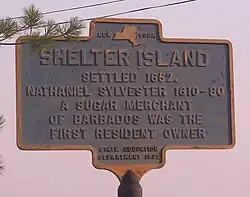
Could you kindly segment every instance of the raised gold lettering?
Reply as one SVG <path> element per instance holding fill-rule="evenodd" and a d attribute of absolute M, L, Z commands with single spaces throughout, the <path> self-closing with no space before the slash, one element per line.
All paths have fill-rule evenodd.
<path fill-rule="evenodd" d="M 166 128 L 168 129 L 164 129 L 163 133 L 163 137 L 167 139 L 173 139 L 177 140 L 186 139 L 205 139 L 207 137 L 207 133 L 205 129 L 203 128 Z"/>
<path fill-rule="evenodd" d="M 132 97 L 136 96 L 155 97 L 164 97 L 167 95 L 167 91 L 165 86 L 159 87 L 161 86 L 143 86 L 139 87 L 127 86 L 103 86 L 99 87 L 99 96 L 104 97 L 125 97 L 123 96 Z"/>
<path fill-rule="evenodd" d="M 149 124 L 170 124 L 172 120 L 172 116 L 168 114 L 159 114 L 155 113 L 153 114 L 148 114 L 148 118 Z"/>
<path fill-rule="evenodd" d="M 92 114 L 85 113 L 81 114 L 74 114 L 73 117 L 73 124 L 76 125 L 119 125 L 123 124 L 128 125 L 135 125 L 139 124 L 140 118 L 138 115 L 132 114 L 124 114 L 126 115 L 112 113 L 107 115 L 99 113 L 97 114 Z"/>
<path fill-rule="evenodd" d="M 79 99 L 76 103 L 76 109 L 79 111 L 114 111 L 118 109 L 118 101 L 116 100 L 93 100 Z"/>
<path fill-rule="evenodd" d="M 106 129 L 100 128 L 98 128 L 94 130 L 95 139 L 111 139 L 109 140 L 118 139 L 125 139 L 129 140 L 134 139 L 153 139 L 154 137 L 155 130 L 154 129 L 142 128 L 104 128 Z"/>
<path fill-rule="evenodd" d="M 86 137 L 86 130 L 81 128 L 51 128 L 49 131 L 49 133 L 50 139 L 55 140 L 61 139 L 62 140 L 79 139 L 85 139 Z"/>
<path fill-rule="evenodd" d="M 98 160 L 138 160 L 140 159 L 140 155 L 136 154 L 105 154 L 103 155 L 98 155 Z"/>
<path fill-rule="evenodd" d="M 69 107 L 68 108 L 68 103 L 66 101 L 62 101 L 61 104 L 60 110 L 63 111 L 68 111 Z"/>
<path fill-rule="evenodd" d="M 137 99 L 139 100 L 126 100 L 125 103 L 125 109 L 131 111 L 148 111 L 150 110 L 155 111 L 159 110 L 164 111 L 190 111 L 192 108 L 192 103 L 194 103 L 190 100 L 141 100 Z"/>
<path fill-rule="evenodd" d="M 47 97 L 87 97 L 91 96 L 91 93 L 89 91 L 87 86 L 86 85 L 78 86 L 67 86 L 49 85 L 27 85 L 26 88 L 26 96 Z"/>
<path fill-rule="evenodd" d="M 138 77 L 138 73 L 134 72 L 85 72 L 81 74 L 81 78 L 83 83 L 88 83 L 86 82 L 95 83 L 105 82 L 112 83 L 134 83 L 137 81 Z"/>
<path fill-rule="evenodd" d="M 180 116 L 182 125 L 183 124 L 196 124 L 198 125 L 203 124 L 203 114 L 197 114 L 189 113 L 185 114 L 181 113 Z"/>

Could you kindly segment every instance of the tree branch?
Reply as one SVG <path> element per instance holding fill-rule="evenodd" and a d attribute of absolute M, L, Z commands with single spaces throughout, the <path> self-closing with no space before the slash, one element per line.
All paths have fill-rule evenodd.
<path fill-rule="evenodd" d="M 78 17 L 71 17 L 67 24 L 57 24 L 54 20 L 50 19 L 45 19 L 43 14 L 40 9 L 36 8 L 35 5 L 32 5 L 23 9 L 23 15 L 19 18 L 14 19 L 7 17 L 4 19 L 0 20 L 0 45 L 10 46 L 11 45 L 20 45 L 25 43 L 4 43 L 4 41 L 11 39 L 15 36 L 19 35 L 30 36 L 31 40 L 26 43 L 30 43 L 36 47 L 40 47 L 44 45 L 48 45 L 55 38 L 59 37 L 63 37 L 67 40 L 77 40 L 81 34 L 85 26 L 82 21 L 80 21 Z"/>
<path fill-rule="evenodd" d="M 3 175 L 5 168 L 4 163 L 1 157 L 0 158 L 0 175 Z"/>
<path fill-rule="evenodd" d="M 3 115 L 0 115 L 0 132 L 1 132 L 5 125 L 6 121 L 6 120 Z"/>
<path fill-rule="evenodd" d="M 6 120 L 3 115 L 0 115 L 0 133 L 5 125 Z M 1 155 L 0 157 L 0 175 L 3 175 L 3 173 L 5 169 L 3 160 L 1 159 Z"/>

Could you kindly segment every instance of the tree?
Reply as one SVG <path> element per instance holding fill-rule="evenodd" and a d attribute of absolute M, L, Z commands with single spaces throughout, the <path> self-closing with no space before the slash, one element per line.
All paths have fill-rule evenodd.
<path fill-rule="evenodd" d="M 0 175 L 3 175 L 4 169 L 4 163 L 2 159 L 0 161 Z"/>
<path fill-rule="evenodd" d="M 41 10 L 35 7 L 35 5 L 32 5 L 23 9 L 23 15 L 19 17 L 14 18 L 6 17 L 0 20 L 0 43 L 1 45 L 24 44 L 22 43 L 4 43 L 4 41 L 11 39 L 18 35 L 24 35 L 30 37 L 29 42 L 36 46 L 49 45 L 53 39 L 59 37 L 63 37 L 67 40 L 77 40 L 81 34 L 83 29 L 85 28 L 82 21 L 77 17 L 71 17 L 68 21 L 57 23 L 51 19 L 45 19 L 44 15 Z"/>
<path fill-rule="evenodd" d="M 31 39 L 28 39 L 30 44 L 40 49 L 45 46 L 51 43 L 53 39 L 58 37 L 62 37 L 69 41 L 74 41 L 78 39 L 82 32 L 85 27 L 82 21 L 77 17 L 71 17 L 68 21 L 57 23 L 51 19 L 45 19 L 44 15 L 41 10 L 35 7 L 35 5 L 32 5 L 23 9 L 23 16 L 14 18 L 6 17 L 0 20 L 0 45 L 6 45 L 25 44 L 23 43 L 5 43 L 4 41 L 14 38 L 15 36 L 22 35 L 27 36 Z M 0 115 L 0 132 L 3 128 L 5 123 L 5 119 L 3 115 Z M 4 162 L 0 157 L 0 175 L 2 175 L 4 171 Z"/>
<path fill-rule="evenodd" d="M 3 115 L 0 115 L 0 133 L 5 125 L 6 120 L 5 119 Z M 0 175 L 2 175 L 4 171 L 4 163 L 2 159 L 1 158 L 0 156 Z"/>

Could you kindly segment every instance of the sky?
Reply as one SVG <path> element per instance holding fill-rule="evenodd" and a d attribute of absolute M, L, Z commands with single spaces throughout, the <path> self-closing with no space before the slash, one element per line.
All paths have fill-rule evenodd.
<path fill-rule="evenodd" d="M 249 9 L 250 4 L 248 0 L 229 1 L 225 0 L 198 0 L 197 2 L 173 7 L 123 15 L 118 17 L 159 19 L 163 26 L 163 36 L 171 38 L 203 38 L 228 39 L 233 43 L 234 59 L 236 131 L 236 147 L 231 150 L 201 150 L 197 151 L 191 150 L 171 150 L 167 152 L 167 164 L 159 170 L 153 170 L 144 175 L 141 181 L 144 197 L 156 196 L 161 197 L 172 196 L 170 197 L 188 196 L 219 197 L 223 196 L 232 197 L 237 196 L 246 197 L 250 195 L 249 185 L 250 167 L 249 141 L 250 136 L 249 129 L 249 94 L 250 80 L 249 57 L 250 29 L 247 24 L 250 17 Z M 0 51 L 1 62 L 0 83 L 0 111 L 7 119 L 7 124 L 0 136 L 0 152 L 6 164 L 7 169 L 4 176 L 0 177 L 0 196 L 18 197 L 22 196 L 31 197 L 49 197 L 56 196 L 65 197 L 72 196 L 76 197 L 85 196 L 117 196 L 118 180 L 113 174 L 107 171 L 95 169 L 91 163 L 91 154 L 87 151 L 61 151 L 39 152 L 25 152 L 18 149 L 16 145 L 15 74 L 15 55 L 14 46 L 1 46 Z M 148 6 L 169 3 L 175 1 L 156 0 L 152 1 L 146 0 L 128 0 L 122 3 L 76 11 L 50 15 L 50 17 L 58 21 L 66 20 L 71 16 L 78 16 L 82 18 L 92 17 Z M 82 1 L 78 0 L 64 1 L 59 2 L 46 0 L 41 1 L 31 0 L 7 1 L 0 7 L 0 17 L 9 16 L 20 16 L 23 7 L 28 6 L 33 3 L 43 11 L 47 11 L 101 2 L 100 0 L 88 0 Z"/>

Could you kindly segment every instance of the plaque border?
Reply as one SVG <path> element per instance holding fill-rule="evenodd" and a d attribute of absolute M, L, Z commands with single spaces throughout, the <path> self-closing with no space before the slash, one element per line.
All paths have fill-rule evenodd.
<path fill-rule="evenodd" d="M 20 49 L 21 42 L 31 36 L 21 36 L 17 38 L 15 47 L 16 59 L 16 126 L 16 135 L 17 133 L 16 139 L 17 147 L 22 150 L 65 150 L 90 150 L 92 154 L 92 164 L 95 168 L 108 170 L 112 172 L 119 178 L 120 178 L 125 174 L 128 169 L 133 170 L 138 176 L 140 178 L 148 171 L 152 169 L 156 169 L 160 168 L 164 166 L 166 162 L 166 151 L 173 149 L 233 149 L 236 143 L 235 120 L 234 86 L 233 59 L 233 48 L 232 44 L 229 40 L 221 39 L 196 39 L 174 38 L 167 38 L 163 37 L 163 30 L 162 25 L 160 21 L 156 19 L 142 19 L 120 18 L 98 18 L 91 21 L 89 31 L 89 36 L 83 36 L 78 40 L 84 41 L 93 39 L 95 28 L 95 23 L 106 23 L 147 24 L 154 24 L 158 26 L 159 33 L 159 37 L 162 42 L 175 43 L 183 43 L 181 42 L 189 43 L 220 44 L 224 44 L 228 46 L 229 52 L 229 67 L 230 95 L 230 100 L 231 114 L 230 114 L 232 134 L 232 144 L 229 145 L 219 146 L 212 145 L 208 146 L 171 146 L 165 147 L 162 151 L 162 162 L 158 164 L 120 164 L 116 165 L 112 164 L 99 164 L 96 159 L 97 151 L 94 147 L 87 145 L 88 146 L 75 145 L 53 146 L 27 146 L 22 143 L 21 116 L 22 109 L 21 102 L 22 93 L 21 88 L 21 78 Z M 65 40 L 62 36 L 54 39 L 55 40 Z"/>

